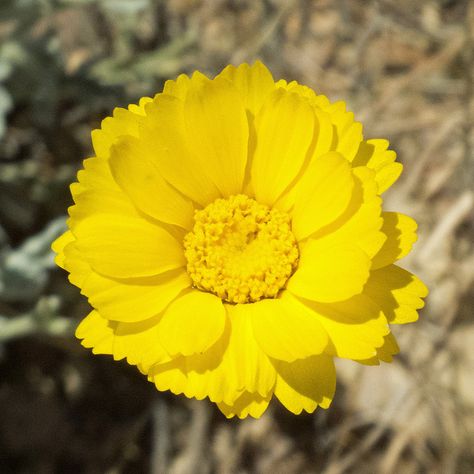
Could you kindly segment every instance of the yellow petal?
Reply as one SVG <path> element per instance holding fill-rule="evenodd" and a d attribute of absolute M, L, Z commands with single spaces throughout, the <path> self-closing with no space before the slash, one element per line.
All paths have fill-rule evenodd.
<path fill-rule="evenodd" d="M 167 352 L 172 355 L 180 354 L 186 356 L 205 352 L 220 338 L 224 330 L 226 319 L 226 313 L 221 300 L 217 296 L 197 290 L 193 290 L 175 299 L 166 310 L 159 324 L 159 340 Z"/>
<path fill-rule="evenodd" d="M 185 358 L 178 358 L 162 364 L 156 364 L 149 369 L 148 378 L 155 386 L 160 391 L 171 391 L 174 395 L 184 394 L 188 389 L 188 382 L 186 372 Z M 192 389 L 187 397 L 192 398 L 203 399 L 204 397 L 198 397 Z"/>
<path fill-rule="evenodd" d="M 240 392 L 231 392 L 222 395 L 229 385 L 228 380 L 220 367 L 222 356 L 227 346 L 229 333 L 227 324 L 225 334 L 209 350 L 202 354 L 196 354 L 189 357 L 179 356 L 173 359 L 168 362 L 156 364 L 149 368 L 148 373 L 149 380 L 154 383 L 157 389 L 161 391 L 165 391 L 169 390 L 175 394 L 183 394 L 189 398 L 195 398 L 201 400 L 209 396 L 212 401 L 222 401 L 222 398 L 227 398 L 231 404 L 239 396 Z M 216 400 L 216 393 L 219 393 Z"/>
<path fill-rule="evenodd" d="M 315 110 L 317 115 L 322 113 L 328 117 L 331 124 L 331 129 L 330 133 L 325 133 L 324 137 L 330 140 L 330 149 L 325 144 L 323 153 L 332 150 L 337 151 L 349 162 L 353 161 L 359 149 L 359 146 L 363 139 L 362 126 L 360 123 L 354 121 L 354 114 L 346 110 L 346 105 L 344 101 L 339 101 L 332 104 L 325 95 L 316 95 L 313 90 L 294 81 L 286 85 L 286 81 L 278 81 L 276 86 L 298 94 L 303 97 L 307 98 Z M 321 153 L 314 155 L 319 157 Z"/>
<path fill-rule="evenodd" d="M 294 209 L 292 215 L 292 228 L 297 239 L 301 240 L 334 221 L 345 211 L 351 199 L 354 181 L 349 163 L 338 153 L 331 152 L 313 161 L 301 180 L 296 186 L 297 191 Z"/>
<path fill-rule="evenodd" d="M 323 408 L 328 408 L 331 402 L 335 392 L 336 380 L 336 375 L 334 365 L 332 358 L 326 355 L 318 355 L 295 361 L 290 363 L 281 361 L 274 361 L 277 372 L 277 378 L 275 388 L 275 395 L 284 406 L 290 411 L 295 414 L 300 414 L 303 410 L 311 414 L 319 405 Z"/>
<path fill-rule="evenodd" d="M 154 363 L 163 363 L 170 358 L 157 341 L 157 317 L 138 323 L 117 323 L 109 321 L 96 311 L 92 311 L 80 324 L 76 331 L 76 337 L 83 339 L 82 345 L 87 348 L 92 348 L 93 354 L 107 354 L 112 355 L 116 361 L 126 358 L 128 363 L 135 365 L 139 364 L 148 370 Z"/>
<path fill-rule="evenodd" d="M 190 86 L 191 81 L 190 77 L 185 74 L 181 74 L 174 80 L 167 80 L 164 85 L 163 94 L 170 95 L 183 100 L 185 98 Z"/>
<path fill-rule="evenodd" d="M 281 88 L 286 89 L 288 88 L 288 82 L 284 79 L 280 79 L 275 83 L 275 87 L 277 88 Z M 292 82 L 297 82 L 295 81 L 294 81 Z"/>
<path fill-rule="evenodd" d="M 139 99 L 139 104 L 130 104 L 127 109 L 131 112 L 140 116 L 145 116 L 146 112 L 145 108 L 148 103 L 152 102 L 153 99 L 150 97 L 143 97 Z"/>
<path fill-rule="evenodd" d="M 77 240 L 77 247 L 85 259 L 97 272 L 113 277 L 121 278 L 150 276 L 159 274 L 185 265 L 184 253 L 181 244 L 162 227 L 150 223 L 143 219 L 123 216 L 119 218 L 115 215 L 97 214 L 81 221 L 73 231 Z"/>
<path fill-rule="evenodd" d="M 115 215 L 118 220 L 123 216 L 139 217 L 139 213 L 126 195 L 121 190 L 116 192 L 110 192 L 104 188 L 102 189 L 86 190 L 75 196 L 75 205 L 68 208 L 68 212 L 71 218 L 69 224 L 72 230 L 81 221 L 89 217 L 93 214 L 102 214 Z"/>
<path fill-rule="evenodd" d="M 246 308 L 252 313 L 252 323 L 255 337 L 260 346 L 268 356 L 289 362 L 323 352 L 328 342 L 327 334 L 320 323 L 306 311 L 302 311 L 296 305 L 292 304 L 292 299 L 283 298 L 279 299 L 266 299 L 253 304 L 247 304 Z"/>
<path fill-rule="evenodd" d="M 315 107 L 314 111 L 316 118 L 314 149 L 311 160 L 315 160 L 329 152 L 335 139 L 334 134 L 334 129 L 329 114 Z"/>
<path fill-rule="evenodd" d="M 256 145 L 252 162 L 251 177 L 257 201 L 271 206 L 290 184 L 300 171 L 308 155 L 308 150 L 313 138 L 314 126 L 314 114 L 311 107 L 307 101 L 295 94 L 288 93 L 282 89 L 277 89 L 266 100 L 255 119 L 255 133 Z"/>
<path fill-rule="evenodd" d="M 377 352 L 375 356 L 369 359 L 362 360 L 358 360 L 359 363 L 366 365 L 380 365 L 380 361 L 384 362 L 389 363 L 393 361 L 393 355 L 399 354 L 399 347 L 397 342 L 395 338 L 391 332 L 384 337 L 384 343 L 381 347 L 377 348 Z"/>
<path fill-rule="evenodd" d="M 310 240 L 301 251 L 299 267 L 288 283 L 288 290 L 294 294 L 314 301 L 325 302 L 341 301 L 360 293 L 369 276 L 369 272 L 371 263 L 369 258 L 361 249 L 354 245 L 327 245 L 323 238 L 319 240 Z"/>
<path fill-rule="evenodd" d="M 67 245 L 75 240 L 75 239 L 71 231 L 69 230 L 65 232 L 52 243 L 51 247 L 53 251 L 57 254 L 55 258 L 55 263 L 61 268 L 65 269 L 65 262 L 64 249 Z"/>
<path fill-rule="evenodd" d="M 354 166 L 367 166 L 375 170 L 388 163 L 395 161 L 396 157 L 396 153 L 392 150 L 388 150 L 389 146 L 389 141 L 384 139 L 371 139 L 369 140 L 365 140 L 361 142 L 355 158 L 353 162 Z"/>
<path fill-rule="evenodd" d="M 334 125 L 336 134 L 334 141 L 334 149 L 343 155 L 345 159 L 351 162 L 354 160 L 360 145 L 363 139 L 362 126 L 360 123 L 354 121 L 354 114 L 346 110 L 346 105 L 344 101 L 339 101 L 331 104 L 325 96 L 317 96 L 314 102 L 317 106 L 330 115 L 331 121 Z"/>
<path fill-rule="evenodd" d="M 149 216 L 164 222 L 177 225 L 187 229 L 192 228 L 194 209 L 192 203 L 169 184 L 161 175 L 155 156 L 155 151 L 148 143 L 133 137 L 124 137 L 112 147 L 110 162 L 111 169 L 116 181 L 139 209 Z"/>
<path fill-rule="evenodd" d="M 275 381 L 275 369 L 254 338 L 250 313 L 244 309 L 246 305 L 226 305 L 229 316 L 229 320 L 221 338 L 206 352 L 188 357 L 180 357 L 166 364 L 157 364 L 151 368 L 149 376 L 159 390 L 170 390 L 176 394 L 182 393 L 189 397 L 202 398 L 209 397 L 211 401 L 232 406 L 244 391 L 266 398 L 273 389 Z"/>
<path fill-rule="evenodd" d="M 256 418 L 260 418 L 267 408 L 271 399 L 272 394 L 271 393 L 265 397 L 255 394 L 244 392 L 232 405 L 228 405 L 222 402 L 217 403 L 219 410 L 228 418 L 232 418 L 236 415 L 239 419 L 243 419 L 249 416 Z"/>
<path fill-rule="evenodd" d="M 288 84 L 283 79 L 277 82 L 276 86 L 282 88 L 306 98 L 312 106 L 316 119 L 312 148 L 314 148 L 312 155 L 311 161 L 335 149 L 335 145 L 337 142 L 337 132 L 331 120 L 331 115 L 325 110 L 330 109 L 330 104 L 325 96 L 316 96 L 315 92 L 310 88 L 293 81 Z M 325 106 L 321 107 L 322 103 Z"/>
<path fill-rule="evenodd" d="M 336 151 L 342 155 L 349 161 L 353 160 L 357 152 L 359 145 L 363 138 L 362 131 L 362 124 L 355 122 L 350 125 L 350 127 L 339 137 L 337 148 L 336 146 Z"/>
<path fill-rule="evenodd" d="M 65 269 L 70 272 L 69 279 L 75 285 L 81 288 L 81 293 L 88 297 L 90 304 L 99 311 L 102 317 L 116 321 L 133 322 L 144 320 L 156 315 L 162 311 L 179 293 L 191 286 L 191 281 L 185 269 L 175 270 L 151 277 L 122 280 L 105 277 L 94 271 L 77 250 L 75 242 L 72 242 L 64 248 L 65 262 Z"/>
<path fill-rule="evenodd" d="M 232 330 L 228 348 L 223 359 L 223 367 L 227 367 L 227 373 L 233 371 L 236 382 L 236 389 L 243 391 L 247 391 L 251 393 L 258 393 L 265 398 L 273 386 L 275 379 L 275 371 L 268 358 L 258 345 L 253 332 L 252 323 L 252 316 L 246 305 L 225 305 L 230 318 Z M 241 348 L 245 348 L 244 352 Z"/>
<path fill-rule="evenodd" d="M 87 348 L 92 348 L 92 352 L 95 354 L 112 354 L 113 350 L 113 323 L 109 325 L 109 321 L 101 317 L 97 311 L 94 310 L 81 321 L 76 330 L 75 334 L 77 338 L 82 340 L 81 344 Z"/>
<path fill-rule="evenodd" d="M 278 85 L 287 89 L 288 91 L 296 93 L 300 95 L 309 99 L 315 99 L 316 97 L 316 93 L 310 88 L 304 85 L 299 84 L 297 81 L 291 81 L 290 83 L 286 84 L 283 82 L 279 81 Z"/>
<path fill-rule="evenodd" d="M 366 166 L 372 169 L 376 172 L 376 181 L 378 185 L 378 192 L 381 194 L 393 184 L 397 180 L 401 173 L 403 168 L 401 164 L 396 162 L 396 153 L 392 150 L 388 150 L 389 144 L 388 140 L 378 139 L 370 139 L 372 140 L 362 141 L 353 162 L 353 166 Z"/>
<path fill-rule="evenodd" d="M 294 184 L 287 189 L 274 205 L 285 212 L 291 212 L 295 204 L 297 197 L 300 193 L 300 185 L 304 182 L 310 182 L 307 175 L 311 173 L 315 173 L 318 167 L 315 163 L 317 161 L 329 152 L 333 146 L 333 124 L 331 123 L 329 115 L 318 108 L 312 108 L 315 115 L 315 123 L 313 141 L 310 147 L 310 158 L 307 167 L 303 167 L 294 181 Z M 318 193 L 319 197 L 323 193 Z M 337 154 L 333 151 L 332 155 Z"/>
<path fill-rule="evenodd" d="M 201 84 L 210 82 L 210 79 L 199 71 L 194 71 L 191 77 L 190 77 L 185 74 L 181 74 L 174 80 L 166 80 L 163 90 L 163 94 L 173 96 L 181 100 L 185 99 L 191 87 L 197 84 Z M 157 94 L 154 98 L 155 99 L 162 94 Z"/>
<path fill-rule="evenodd" d="M 209 397 L 213 402 L 223 402 L 228 405 L 232 406 L 237 398 L 244 392 L 256 394 L 266 398 L 273 388 L 275 381 L 275 370 L 269 360 L 256 341 L 253 332 L 251 317 L 251 312 L 247 310 L 246 305 L 225 305 L 229 318 L 230 325 L 220 342 L 221 348 L 216 347 L 213 354 L 208 357 L 204 354 L 201 360 L 188 358 L 188 379 L 190 387 L 195 391 Z M 206 371 L 210 364 L 212 369 Z"/>
<path fill-rule="evenodd" d="M 392 324 L 403 324 L 416 321 L 418 318 L 417 310 L 424 306 L 423 298 L 427 296 L 428 290 L 421 280 L 409 272 L 395 265 L 389 265 L 389 266 L 373 271 L 364 289 L 364 293 L 366 294 L 381 307 L 388 320 Z"/>
<path fill-rule="evenodd" d="M 156 276 L 126 281 L 115 280 L 100 275 L 92 270 L 82 283 L 82 291 L 88 298 L 91 305 L 99 310 L 102 316 L 109 319 L 126 322 L 134 322 L 147 319 L 158 314 L 185 289 L 192 285 L 187 272 L 183 269 L 173 271 L 164 273 Z"/>
<path fill-rule="evenodd" d="M 77 287 L 82 288 L 85 279 L 89 276 L 92 271 L 90 265 L 86 262 L 77 248 L 76 242 L 75 240 L 64 247 L 63 253 L 64 253 L 64 269 L 69 272 L 68 280 Z"/>
<path fill-rule="evenodd" d="M 267 96 L 275 89 L 274 81 L 271 72 L 259 61 L 250 66 L 245 63 L 238 66 L 229 65 L 217 76 L 228 80 L 236 87 L 240 94 L 245 108 L 255 115 L 260 109 Z"/>
<path fill-rule="evenodd" d="M 329 234 L 324 238 L 338 242 L 344 242 L 351 240 L 355 243 L 371 258 L 379 252 L 386 239 L 386 235 L 382 231 L 383 220 L 381 216 L 382 210 L 382 200 L 377 194 L 377 188 L 372 171 L 365 167 L 353 168 L 353 173 L 356 180 L 356 193 L 362 196 L 359 206 L 353 201 L 354 207 L 354 211 L 350 218 L 334 232 L 330 236 Z"/>
<path fill-rule="evenodd" d="M 401 174 L 403 170 L 403 166 L 401 163 L 395 162 L 386 165 L 382 168 L 376 173 L 376 180 L 378 184 L 378 188 L 380 194 L 384 192 L 398 179 Z"/>
<path fill-rule="evenodd" d="M 126 215 L 137 217 L 139 215 L 135 207 L 130 200 L 120 188 L 115 181 L 111 173 L 108 161 L 101 158 L 94 157 L 83 161 L 84 168 L 78 172 L 78 183 L 71 184 L 71 192 L 76 204 L 68 209 L 71 219 L 69 223 L 72 228 L 81 220 L 88 217 L 92 214 L 99 213 Z"/>
<path fill-rule="evenodd" d="M 184 106 L 184 118 L 187 140 L 189 147 L 193 152 L 200 167 L 211 179 L 225 197 L 240 193 L 242 189 L 247 161 L 248 137 L 248 125 L 246 113 L 239 93 L 235 87 L 228 81 L 224 79 L 217 79 L 192 87 L 188 92 Z"/>
<path fill-rule="evenodd" d="M 327 304 L 316 303 L 304 300 L 304 306 L 323 326 L 328 334 L 330 342 L 326 350 L 327 354 L 340 357 L 358 360 L 371 358 L 376 355 L 377 349 L 384 344 L 384 338 L 389 332 L 387 321 L 380 308 L 365 295 L 358 295 L 342 302 Z M 298 303 L 303 303 L 303 300 L 298 300 Z"/>
<path fill-rule="evenodd" d="M 116 191 L 120 192 L 120 188 L 115 182 L 111 173 L 108 161 L 98 157 L 94 157 L 83 160 L 83 169 L 80 169 L 77 174 L 78 182 L 79 186 L 74 188 L 79 193 L 86 190 L 100 190 L 104 188 L 108 191 Z M 75 193 L 73 191 L 73 197 L 75 197 Z"/>
<path fill-rule="evenodd" d="M 403 214 L 394 212 L 382 212 L 383 224 L 381 231 L 388 237 L 381 249 L 375 256 L 373 260 L 372 268 L 375 269 L 389 265 L 405 256 L 410 252 L 413 245 L 417 239 L 416 231 L 418 226 L 413 219 Z"/>
<path fill-rule="evenodd" d="M 208 167 L 203 166 L 196 157 L 193 150 L 187 145 L 183 111 L 183 101 L 169 95 L 160 94 L 155 97 L 154 102 L 147 106 L 147 119 L 143 121 L 140 133 L 140 140 L 147 144 L 149 151 L 152 155 L 160 173 L 169 183 L 185 195 L 204 206 L 221 196 L 220 192 L 211 179 L 212 175 L 207 173 Z"/>
<path fill-rule="evenodd" d="M 351 201 L 345 212 L 334 222 L 312 235 L 311 239 L 317 240 L 326 247 L 337 246 L 355 245 L 360 249 L 370 258 L 374 257 L 381 248 L 387 237 L 381 230 L 384 221 L 381 216 L 382 202 L 378 194 L 373 171 L 365 167 L 360 167 L 352 169 L 355 180 L 355 185 Z"/>
<path fill-rule="evenodd" d="M 113 355 L 115 360 L 120 360 L 125 358 L 129 364 L 141 366 L 142 370 L 149 370 L 151 366 L 157 363 L 162 363 L 170 360 L 169 356 L 158 340 L 159 330 L 159 323 L 160 317 L 156 317 L 147 320 L 135 323 L 125 323 L 121 322 L 117 324 L 114 330 L 113 345 Z"/>
<path fill-rule="evenodd" d="M 377 349 L 377 356 L 379 360 L 386 362 L 392 362 L 393 356 L 399 353 L 399 347 L 396 339 L 393 333 L 389 333 L 385 338 L 384 345 Z"/>
<path fill-rule="evenodd" d="M 138 108 L 130 106 L 129 109 L 134 111 L 121 108 L 114 109 L 112 117 L 108 117 L 102 121 L 100 129 L 93 130 L 91 135 L 94 149 L 97 156 L 103 159 L 108 159 L 111 147 L 117 138 L 125 135 L 138 136 L 138 131 L 140 119 L 145 113 L 145 106 L 151 99 L 144 100 Z"/>
<path fill-rule="evenodd" d="M 223 355 L 228 349 L 230 334 L 230 323 L 227 317 L 222 337 L 207 351 L 201 354 L 194 354 L 188 357 L 179 356 L 168 362 L 154 365 L 148 372 L 149 378 L 160 391 L 170 390 L 173 394 L 183 394 L 190 398 L 202 399 L 208 397 L 215 402 L 225 401 L 231 405 L 243 391 L 237 387 L 235 372 L 227 370 L 228 366 L 223 363 Z"/>

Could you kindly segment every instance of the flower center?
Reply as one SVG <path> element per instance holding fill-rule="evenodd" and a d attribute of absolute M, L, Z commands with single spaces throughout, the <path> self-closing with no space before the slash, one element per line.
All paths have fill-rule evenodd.
<path fill-rule="evenodd" d="M 299 256 L 298 246 L 290 226 L 290 217 L 285 212 L 267 207 L 244 195 L 236 195 L 225 199 L 218 199 L 202 210 L 195 212 L 195 224 L 192 231 L 187 234 L 184 239 L 185 254 L 187 261 L 187 270 L 195 286 L 202 290 L 211 292 L 230 303 L 248 303 L 257 301 L 263 298 L 275 298 L 296 268 Z"/>

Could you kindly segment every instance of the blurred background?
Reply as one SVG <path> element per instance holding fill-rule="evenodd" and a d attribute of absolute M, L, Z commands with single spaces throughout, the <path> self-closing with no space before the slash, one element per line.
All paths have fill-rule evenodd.
<path fill-rule="evenodd" d="M 169 0 L 0 0 L 0 473 L 285 473 L 473 473 L 474 469 L 474 142 L 473 134 L 474 2 L 467 0 Z M 331 409 L 295 417 L 274 402 L 261 420 L 228 421 L 206 401 L 198 402 L 157 392 L 135 368 L 103 356 L 93 356 L 72 337 L 79 319 L 88 313 L 88 305 L 53 262 L 49 243 L 64 230 L 66 209 L 71 203 L 68 187 L 83 159 L 91 155 L 90 131 L 117 106 L 123 106 L 161 90 L 164 80 L 198 69 L 213 76 L 227 64 L 262 59 L 278 78 L 295 79 L 334 99 L 345 99 L 365 128 L 366 138 L 388 137 L 406 170 L 386 199 L 386 210 L 398 210 L 412 215 L 419 223 L 419 241 L 412 255 L 401 264 L 421 276 L 432 291 L 418 323 L 395 329 L 402 351 L 394 363 L 371 368 L 338 361 L 338 389 Z"/>

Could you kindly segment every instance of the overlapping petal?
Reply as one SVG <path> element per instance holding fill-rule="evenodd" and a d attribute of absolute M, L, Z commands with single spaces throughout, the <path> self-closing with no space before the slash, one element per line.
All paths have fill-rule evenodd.
<path fill-rule="evenodd" d="M 289 281 L 288 290 L 297 295 L 314 301 L 325 302 L 334 302 L 344 300 L 361 292 L 365 283 L 369 277 L 371 261 L 367 254 L 354 244 L 336 245 L 323 239 L 309 241 L 301 251 L 299 267 Z"/>
<path fill-rule="evenodd" d="M 55 259 L 55 263 L 61 268 L 65 269 L 65 259 L 64 250 L 67 245 L 75 240 L 74 236 L 69 229 L 60 236 L 52 243 L 51 247 L 54 253 L 56 254 Z"/>
<path fill-rule="evenodd" d="M 191 286 L 190 278 L 182 268 L 151 277 L 136 279 L 130 281 L 107 278 L 97 273 L 91 269 L 89 274 L 84 279 L 82 285 L 82 291 L 88 298 L 91 305 L 99 310 L 101 315 L 108 319 L 117 321 L 132 322 L 148 319 L 160 313 L 183 291 Z"/>
<path fill-rule="evenodd" d="M 294 208 L 292 214 L 292 228 L 297 239 L 302 240 L 331 223 L 341 216 L 348 206 L 353 194 L 354 180 L 350 166 L 342 156 L 335 152 L 331 152 L 313 161 L 300 181 L 295 187 L 296 192 Z"/>
<path fill-rule="evenodd" d="M 147 215 L 163 222 L 177 225 L 189 230 L 192 226 L 194 209 L 192 202 L 179 192 L 166 181 L 160 172 L 159 163 L 156 159 L 155 153 L 147 144 L 135 137 L 124 137 L 111 148 L 110 166 L 115 179 L 125 193 L 136 206 Z M 139 156 L 139 161 L 135 158 Z"/>
<path fill-rule="evenodd" d="M 233 404 L 229 405 L 223 402 L 218 402 L 217 405 L 221 412 L 228 418 L 232 418 L 236 416 L 241 419 L 251 416 L 255 418 L 259 418 L 267 408 L 271 399 L 271 394 L 269 394 L 265 397 L 255 393 L 243 392 L 235 401 Z"/>
<path fill-rule="evenodd" d="M 247 310 L 241 308 L 245 305 L 226 306 L 229 316 L 229 320 L 222 336 L 207 352 L 189 357 L 179 357 L 168 363 L 155 365 L 150 372 L 150 377 L 159 390 L 169 390 L 176 394 L 182 393 L 189 397 L 202 398 L 209 397 L 211 401 L 218 403 L 222 402 L 226 405 L 233 406 L 237 399 L 245 392 L 258 395 L 265 399 L 274 387 L 276 374 L 275 369 L 266 355 L 260 347 L 253 336 L 251 316 Z"/>
<path fill-rule="evenodd" d="M 83 259 L 74 241 L 67 244 L 62 252 L 65 269 L 70 273 L 69 278 L 72 283 L 81 288 L 81 292 L 88 297 L 90 304 L 99 311 L 101 316 L 114 321 L 135 322 L 148 319 L 158 314 L 184 290 L 191 286 L 191 281 L 185 269 L 177 269 L 154 276 L 144 278 L 124 279 L 110 278 L 99 274 Z"/>
<path fill-rule="evenodd" d="M 423 299 L 428 295 L 428 290 L 422 281 L 414 275 L 407 271 L 395 265 L 388 266 L 372 272 L 363 292 L 381 307 L 388 320 L 392 324 L 403 324 L 416 321 L 418 318 L 417 310 L 423 308 L 424 304 Z"/>
<path fill-rule="evenodd" d="M 382 231 L 383 220 L 381 216 L 381 201 L 377 194 L 373 173 L 366 168 L 357 167 L 352 171 L 355 179 L 354 191 L 350 196 L 350 201 L 341 215 L 328 225 L 312 235 L 310 239 L 301 247 L 300 263 L 299 267 L 288 283 L 288 290 L 297 295 L 314 301 L 325 302 L 332 302 L 345 300 L 361 292 L 369 276 L 372 265 L 371 258 L 379 252 L 387 237 Z"/>
<path fill-rule="evenodd" d="M 247 163 L 248 138 L 249 134 L 247 116 L 240 96 L 236 88 L 228 81 L 222 78 L 190 87 L 184 102 L 184 122 L 187 141 L 199 165 L 210 178 L 223 195 L 227 197 L 241 192 Z"/>
<path fill-rule="evenodd" d="M 301 311 L 307 311 L 320 322 L 328 334 L 330 343 L 325 350 L 327 354 L 356 360 L 367 359 L 376 355 L 377 349 L 384 344 L 384 337 L 389 333 L 389 329 L 386 317 L 377 304 L 364 294 L 359 294 L 347 300 L 331 304 L 324 304 L 302 299 L 295 299 L 295 305 L 299 305 Z"/>
<path fill-rule="evenodd" d="M 137 323 L 112 322 L 104 318 L 96 311 L 92 311 L 87 317 L 82 320 L 76 331 L 76 337 L 82 340 L 82 345 L 87 348 L 92 348 L 93 353 L 113 355 L 115 360 L 126 359 L 129 364 L 140 365 L 142 369 L 149 370 L 152 365 L 169 360 L 169 356 L 160 344 L 156 342 L 157 330 L 157 317 Z"/>
<path fill-rule="evenodd" d="M 317 355 L 302 359 L 293 362 L 275 361 L 274 363 L 277 371 L 277 375 L 275 387 L 275 395 L 284 406 L 290 411 L 295 414 L 299 414 L 303 411 L 311 413 L 319 406 L 323 408 L 328 408 L 334 395 L 336 383 L 336 373 L 332 357 L 325 355 Z"/>
<path fill-rule="evenodd" d="M 158 94 L 153 102 L 146 107 L 147 119 L 143 121 L 140 130 L 140 141 L 147 144 L 147 154 L 165 180 L 182 193 L 197 203 L 204 206 L 222 195 L 214 183 L 212 177 L 212 168 L 208 166 L 203 166 L 197 158 L 192 146 L 188 143 L 185 129 L 184 114 L 184 102 L 175 96 L 164 94 Z M 182 98 L 186 97 L 187 91 Z"/>
<path fill-rule="evenodd" d="M 259 61 L 252 65 L 228 66 L 213 80 L 198 72 L 166 82 L 163 92 L 125 109 L 116 109 L 92 135 L 96 156 L 87 160 L 71 190 L 75 203 L 69 210 L 69 230 L 53 243 L 57 264 L 68 271 L 70 281 L 79 287 L 94 309 L 79 325 L 75 335 L 96 354 L 108 354 L 137 366 L 158 389 L 201 399 L 208 397 L 228 417 L 261 417 L 274 394 L 289 411 L 296 414 L 330 406 L 335 387 L 334 357 L 348 358 L 369 366 L 390 361 L 399 349 L 387 323 L 400 324 L 415 321 L 428 290 L 418 278 L 393 264 L 408 253 L 416 239 L 416 222 L 403 214 L 382 211 L 381 195 L 398 177 L 402 169 L 386 140 L 364 140 L 361 126 L 342 102 L 331 103 L 327 98 L 296 82 L 274 81 L 268 69 Z M 194 213 L 219 199 L 241 194 L 289 216 L 292 240 L 275 243 L 280 249 L 297 245 L 299 259 L 289 264 L 293 273 L 276 297 L 243 304 L 228 304 L 210 292 L 197 290 L 187 272 L 183 238 L 194 226 Z M 210 218 L 208 239 L 222 234 L 218 214 Z M 274 285 L 275 275 L 256 275 L 264 285 Z M 246 243 L 240 241 L 221 255 L 236 251 Z M 269 258 L 272 252 L 255 252 L 255 258 Z M 240 216 L 240 226 L 247 225 L 246 216 Z M 201 278 L 208 278 L 204 261 Z M 196 262 L 205 257 L 196 249 Z M 229 281 L 237 288 L 242 281 Z"/>
<path fill-rule="evenodd" d="M 160 320 L 158 338 L 162 345 L 170 355 L 175 356 L 179 354 L 186 356 L 206 352 L 222 335 L 226 322 L 226 313 L 221 300 L 217 296 L 195 290 L 181 296 L 171 303 Z"/>
<path fill-rule="evenodd" d="M 118 108 L 114 109 L 112 117 L 108 117 L 102 121 L 100 129 L 92 130 L 92 141 L 95 152 L 97 156 L 107 160 L 110 154 L 110 150 L 115 141 L 118 137 L 126 135 L 137 136 L 139 127 L 139 118 L 145 115 L 145 105 L 153 100 L 148 97 L 143 97 L 138 105 L 131 104 L 128 109 Z"/>
<path fill-rule="evenodd" d="M 282 89 L 278 89 L 270 94 L 255 118 L 255 148 L 252 159 L 251 177 L 257 201 L 265 204 L 272 205 L 289 185 L 298 174 L 308 156 L 308 151 L 313 138 L 315 117 L 314 113 L 307 101 L 294 94 L 287 94 Z"/>
<path fill-rule="evenodd" d="M 389 150 L 389 141 L 380 139 L 373 139 L 360 142 L 359 148 L 353 162 L 354 166 L 366 166 L 375 171 L 379 193 L 386 191 L 399 177 L 403 169 L 402 164 L 395 161 L 396 159 L 396 154 L 393 150 Z"/>
<path fill-rule="evenodd" d="M 155 364 L 164 362 L 170 360 L 170 356 L 158 341 L 159 329 L 159 316 L 143 321 L 132 323 L 127 323 L 121 322 L 117 323 L 113 330 L 113 340 L 112 353 L 115 360 L 120 360 L 125 358 L 129 364 L 136 365 L 140 365 L 142 370 L 147 371 Z"/>
<path fill-rule="evenodd" d="M 75 204 L 68 209 L 71 219 L 69 223 L 70 227 L 74 228 L 77 223 L 90 216 L 96 214 L 114 214 L 120 216 L 138 217 L 139 214 L 136 208 L 126 194 L 124 194 L 113 178 L 108 161 L 98 157 L 95 157 L 84 160 L 84 168 L 78 172 L 78 182 L 71 184 L 71 191 Z"/>
<path fill-rule="evenodd" d="M 101 214 L 86 218 L 75 227 L 73 232 L 76 238 L 76 245 L 83 258 L 99 273 L 113 277 L 123 278 L 152 276 L 186 265 L 181 245 L 167 230 L 160 226 L 152 224 L 143 219 L 123 216 L 119 220 L 115 215 Z"/>
<path fill-rule="evenodd" d="M 407 255 L 411 250 L 413 245 L 417 239 L 417 233 L 416 235 L 417 226 L 416 222 L 410 217 L 400 213 L 392 212 L 382 212 L 383 224 L 381 230 L 387 237 L 385 243 L 374 257 L 372 267 L 374 269 L 380 268 L 391 264 Z"/>
<path fill-rule="evenodd" d="M 234 85 L 239 92 L 244 106 L 248 112 L 253 115 L 257 114 L 268 96 L 275 88 L 275 84 L 271 73 L 260 61 L 256 61 L 253 65 L 243 64 L 236 67 L 232 65 L 227 66 L 217 77 L 221 77 L 226 79 Z"/>
<path fill-rule="evenodd" d="M 94 354 L 113 354 L 113 329 L 109 323 L 109 321 L 101 317 L 97 311 L 93 310 L 81 322 L 78 326 L 75 333 L 76 337 L 82 340 L 82 345 L 87 348 L 91 348 Z"/>
<path fill-rule="evenodd" d="M 376 350 L 376 355 L 370 358 L 363 360 L 356 360 L 360 363 L 366 365 L 379 365 L 381 361 L 389 363 L 393 361 L 393 356 L 399 352 L 399 347 L 397 342 L 393 334 L 389 332 L 384 338 L 384 344 Z"/>
<path fill-rule="evenodd" d="M 330 133 L 331 141 L 331 150 L 337 151 L 346 158 L 349 162 L 353 161 L 358 151 L 359 146 L 363 139 L 362 129 L 362 125 L 354 120 L 354 114 L 346 109 L 346 104 L 342 101 L 332 103 L 323 95 L 318 95 L 310 88 L 293 81 L 287 84 L 286 81 L 278 81 L 277 86 L 285 89 L 290 92 L 295 93 L 303 97 L 307 98 L 315 109 L 328 115 L 333 126 L 334 135 Z"/>
<path fill-rule="evenodd" d="M 382 230 L 383 223 L 381 198 L 377 194 L 377 189 L 372 170 L 362 167 L 358 167 L 352 170 L 354 181 L 354 186 L 351 200 L 343 215 L 329 225 L 312 235 L 310 240 L 319 240 L 326 245 L 345 245 L 349 243 L 358 247 L 371 258 L 377 254 L 388 237 Z"/>
<path fill-rule="evenodd" d="M 185 99 L 187 95 L 190 88 L 198 84 L 202 84 L 206 83 L 211 80 L 199 71 L 195 71 L 190 78 L 185 74 L 181 74 L 174 80 L 166 80 L 163 90 L 163 94 L 169 95 L 177 98 L 183 100 Z M 156 99 L 159 94 L 153 99 L 157 100 Z"/>
<path fill-rule="evenodd" d="M 248 311 L 251 317 L 254 335 L 260 346 L 269 357 L 290 362 L 299 359 L 305 358 L 315 354 L 323 353 L 328 341 L 328 336 L 321 324 L 307 312 L 299 310 L 297 306 L 292 304 L 292 300 L 286 298 L 268 299 L 244 306 L 243 310 Z"/>

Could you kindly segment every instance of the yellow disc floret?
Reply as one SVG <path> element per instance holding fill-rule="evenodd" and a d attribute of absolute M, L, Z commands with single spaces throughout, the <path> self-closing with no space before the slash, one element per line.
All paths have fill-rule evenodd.
<path fill-rule="evenodd" d="M 290 226 L 290 217 L 285 213 L 277 209 L 271 209 L 244 195 L 236 195 L 225 199 L 218 199 L 202 210 L 196 211 L 194 229 L 186 235 L 184 240 L 185 254 L 187 261 L 187 270 L 196 288 L 213 293 L 229 303 L 246 303 L 255 302 L 263 298 L 275 298 L 296 268 L 299 255 L 297 243 Z"/>

